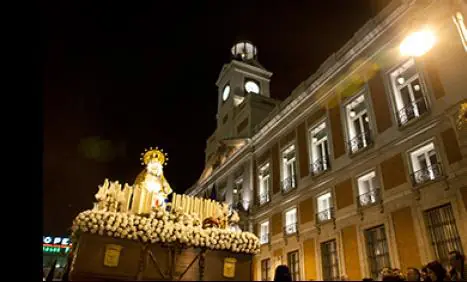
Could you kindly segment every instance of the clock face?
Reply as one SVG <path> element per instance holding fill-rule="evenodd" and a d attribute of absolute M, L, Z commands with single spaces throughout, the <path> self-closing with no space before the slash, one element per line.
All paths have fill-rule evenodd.
<path fill-rule="evenodd" d="M 225 101 L 228 99 L 230 92 L 230 86 L 228 85 L 227 84 L 224 88 L 222 95 L 222 100 Z"/>
<path fill-rule="evenodd" d="M 259 85 L 255 82 L 250 80 L 245 83 L 245 89 L 247 92 L 248 93 L 252 93 L 259 94 Z"/>

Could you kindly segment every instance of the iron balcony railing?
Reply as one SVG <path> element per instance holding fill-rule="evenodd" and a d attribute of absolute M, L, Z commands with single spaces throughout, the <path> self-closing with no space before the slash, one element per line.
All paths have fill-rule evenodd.
<path fill-rule="evenodd" d="M 334 211 L 334 207 L 331 207 L 327 209 L 321 211 L 316 214 L 316 219 L 318 223 L 320 223 L 328 221 L 335 218 Z"/>
<path fill-rule="evenodd" d="M 425 168 L 419 170 L 411 174 L 412 182 L 413 186 L 420 185 L 429 181 L 435 180 L 439 178 L 443 175 L 441 163 L 437 163 L 432 165 Z"/>
<path fill-rule="evenodd" d="M 284 233 L 285 235 L 289 235 L 294 234 L 298 232 L 298 223 L 291 223 L 293 224 L 289 224 L 285 226 L 284 227 Z"/>
<path fill-rule="evenodd" d="M 263 233 L 265 234 L 261 234 L 260 238 L 260 242 L 261 244 L 265 244 L 269 243 L 269 233 Z"/>
<path fill-rule="evenodd" d="M 296 177 L 297 176 L 293 175 L 289 177 L 288 177 L 283 180 L 282 179 L 281 185 L 283 194 L 284 193 L 286 193 L 290 191 L 295 188 L 296 188 Z"/>
<path fill-rule="evenodd" d="M 410 121 L 426 112 L 427 112 L 427 105 L 424 97 L 422 97 L 407 105 L 403 108 L 398 111 L 399 125 L 400 126 L 404 125 Z"/>
<path fill-rule="evenodd" d="M 372 133 L 368 130 L 364 132 L 357 135 L 349 141 L 349 145 L 351 152 L 351 153 L 355 153 L 364 148 L 372 144 L 373 142 L 371 134 Z"/>
<path fill-rule="evenodd" d="M 357 202 L 359 207 L 364 207 L 372 205 L 378 203 L 380 203 L 381 199 L 380 189 L 379 188 L 375 188 L 375 189 L 357 196 Z"/>
<path fill-rule="evenodd" d="M 317 175 L 330 169 L 330 164 L 327 158 L 322 158 L 317 160 L 310 165 L 310 171 L 312 175 Z"/>
<path fill-rule="evenodd" d="M 264 193 L 259 195 L 259 205 L 261 206 L 269 202 L 270 200 L 269 193 L 267 192 Z"/>
<path fill-rule="evenodd" d="M 243 211 L 248 212 L 250 207 L 250 201 L 246 200 L 239 200 L 231 206 L 238 211 Z"/>

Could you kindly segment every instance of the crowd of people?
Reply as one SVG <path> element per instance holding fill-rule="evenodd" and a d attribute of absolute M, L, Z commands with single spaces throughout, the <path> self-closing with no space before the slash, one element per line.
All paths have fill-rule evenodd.
<path fill-rule="evenodd" d="M 450 281 L 467 281 L 467 270 L 465 267 L 465 257 L 459 251 L 453 251 L 449 253 L 449 266 L 447 270 L 439 261 L 432 261 L 420 269 L 414 267 L 410 267 L 406 269 L 405 273 L 399 269 L 395 268 L 386 267 L 382 269 L 378 278 L 377 281 L 427 281 L 431 282 Z M 274 279 L 275 282 L 291 282 L 292 278 L 289 269 L 286 265 L 281 265 L 276 268 Z M 374 281 L 374 278 L 364 278 L 363 281 Z M 344 281 L 348 280 L 346 276 L 342 276 L 340 280 Z"/>

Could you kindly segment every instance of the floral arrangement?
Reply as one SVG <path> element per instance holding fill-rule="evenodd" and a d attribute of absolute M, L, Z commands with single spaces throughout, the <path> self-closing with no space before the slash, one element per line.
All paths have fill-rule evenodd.
<path fill-rule="evenodd" d="M 79 214 L 73 222 L 72 229 L 72 238 L 75 240 L 80 233 L 83 232 L 116 238 L 140 241 L 144 243 L 155 243 L 159 242 L 163 244 L 178 243 L 187 247 L 197 247 L 215 250 L 228 250 L 232 252 L 254 254 L 258 253 L 260 246 L 259 239 L 252 233 L 212 227 L 203 228 L 201 221 L 195 213 L 189 214 L 183 213 L 180 209 L 176 209 L 170 212 L 163 208 L 159 208 L 145 214 L 138 214 L 97 210 L 87 210 Z"/>
<path fill-rule="evenodd" d="M 462 128 L 467 121 L 467 102 L 466 102 L 462 104 L 461 105 L 459 112 L 457 123 L 459 128 Z"/>

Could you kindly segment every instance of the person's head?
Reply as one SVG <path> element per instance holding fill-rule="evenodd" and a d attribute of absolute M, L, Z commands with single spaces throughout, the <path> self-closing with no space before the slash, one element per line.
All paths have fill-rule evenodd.
<path fill-rule="evenodd" d="M 407 267 L 407 276 L 406 274 L 407 281 L 420 281 L 421 279 L 421 275 L 418 269 L 416 268 L 409 267 L 408 269 Z"/>
<path fill-rule="evenodd" d="M 447 272 L 446 270 L 440 262 L 436 261 L 432 261 L 426 266 L 427 270 L 427 276 L 433 281 L 442 281 L 445 279 Z"/>
<path fill-rule="evenodd" d="M 452 251 L 448 253 L 449 262 L 450 266 L 456 269 L 460 270 L 462 267 L 464 263 L 464 256 L 458 251 Z"/>
<path fill-rule="evenodd" d="M 388 267 L 383 267 L 380 272 L 381 277 L 389 276 L 393 274 L 393 272 L 392 268 Z"/>
<path fill-rule="evenodd" d="M 284 265 L 280 265 L 275 269 L 274 281 L 292 281 L 291 275 L 288 266 Z"/>
<path fill-rule="evenodd" d="M 427 268 L 425 267 L 423 267 L 420 272 L 421 279 L 424 281 L 431 282 L 431 280 L 428 276 L 427 272 Z"/>
<path fill-rule="evenodd" d="M 340 278 L 341 281 L 348 281 L 348 276 L 346 275 L 342 275 Z"/>
<path fill-rule="evenodd" d="M 401 273 L 400 269 L 398 268 L 393 268 L 393 274 L 398 275 L 402 274 Z"/>

